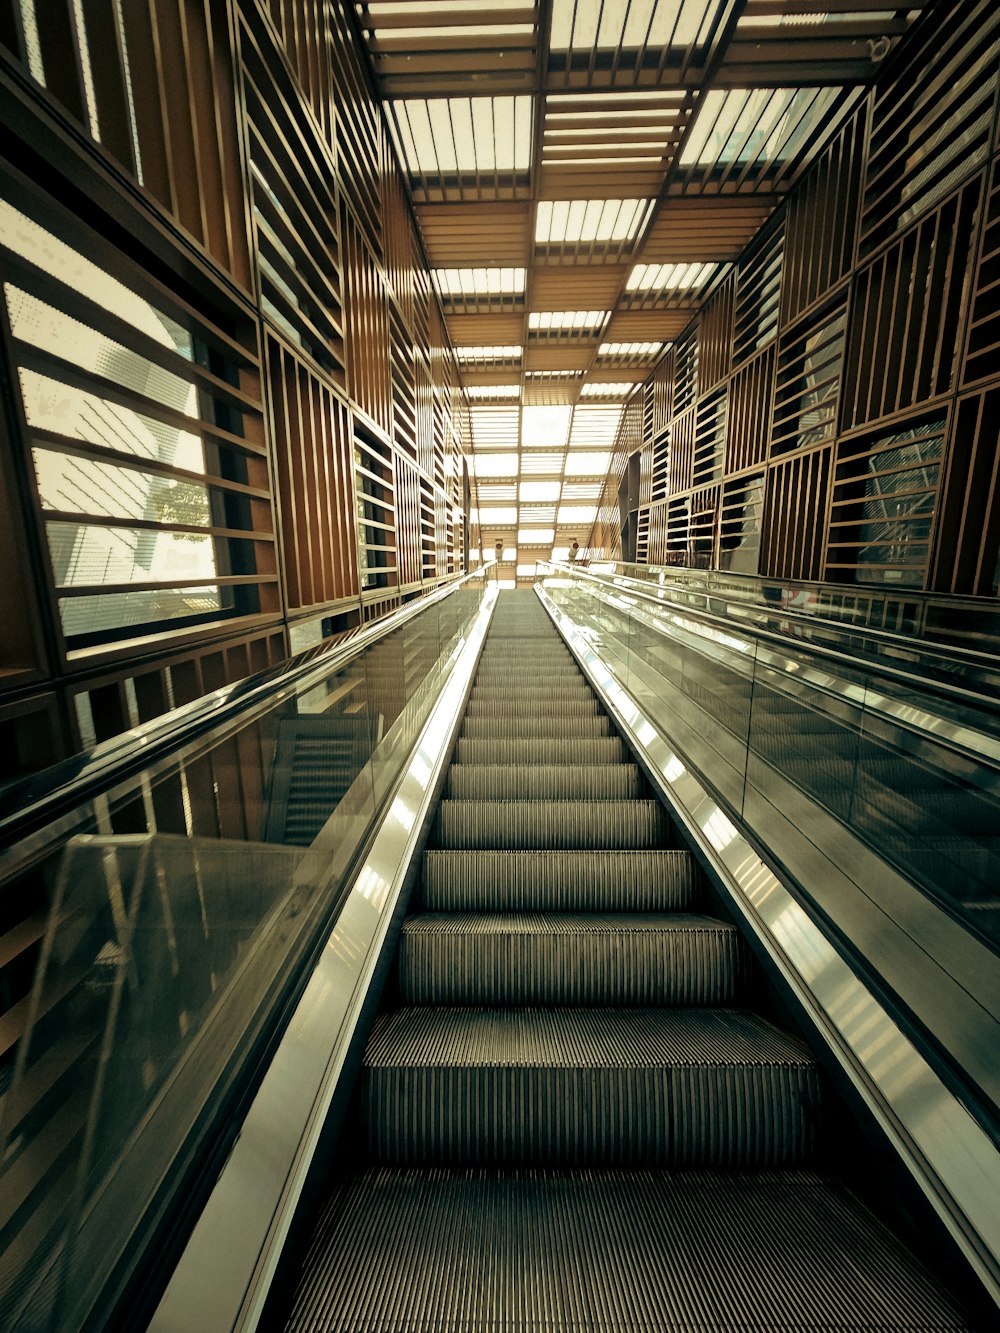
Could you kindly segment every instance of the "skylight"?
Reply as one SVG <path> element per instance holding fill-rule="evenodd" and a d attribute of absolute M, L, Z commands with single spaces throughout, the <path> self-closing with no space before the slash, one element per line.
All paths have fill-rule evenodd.
<path fill-rule="evenodd" d="M 563 453 L 544 453 L 532 451 L 522 454 L 521 469 L 522 476 L 534 475 L 541 476 L 556 474 L 561 472 L 563 464 Z"/>
<path fill-rule="evenodd" d="M 535 502 L 558 500 L 562 484 L 558 481 L 521 481 L 519 488 L 519 500 L 524 501 L 537 501 Z"/>
<path fill-rule="evenodd" d="M 523 294 L 525 287 L 525 268 L 514 268 L 484 267 L 480 268 L 441 268 L 432 270 L 432 275 L 442 298 L 483 297 L 483 298 Z"/>
<path fill-rule="evenodd" d="M 622 411 L 621 405 L 581 404 L 575 408 L 569 442 L 570 449 L 610 447 L 614 441 Z"/>
<path fill-rule="evenodd" d="M 612 358 L 652 357 L 658 355 L 664 345 L 663 343 L 645 342 L 629 342 L 625 343 L 602 343 L 598 349 L 598 356 Z"/>
<path fill-rule="evenodd" d="M 766 164 L 785 160 L 796 153 L 814 128 L 822 122 L 842 94 L 839 88 L 800 88 L 793 89 L 710 90 L 703 97 L 690 134 L 679 160 L 682 165 Z"/>
<path fill-rule="evenodd" d="M 516 384 L 504 384 L 500 385 L 474 385 L 468 386 L 467 391 L 470 399 L 489 400 L 516 399 L 520 393 L 520 387 Z"/>
<path fill-rule="evenodd" d="M 625 241 L 634 239 L 645 224 L 653 201 L 645 199 L 617 199 L 613 200 L 541 201 L 537 204 L 535 238 L 536 244 L 573 244 L 597 241 Z"/>
<path fill-rule="evenodd" d="M 522 446 L 529 448 L 539 447 L 551 449 L 561 449 L 565 446 L 571 418 L 572 410 L 568 405 L 526 407 L 522 409 L 521 438 Z"/>
<path fill-rule="evenodd" d="M 569 525 L 590 524 L 596 519 L 598 510 L 596 505 L 591 506 L 579 505 L 563 505 L 558 509 L 557 521 L 560 526 Z"/>
<path fill-rule="evenodd" d="M 683 291 L 695 291 L 704 286 L 720 266 L 716 263 L 682 263 L 678 264 L 640 264 L 633 267 L 628 276 L 626 283 L 626 292 Z"/>
<path fill-rule="evenodd" d="M 487 527 L 498 526 L 514 526 L 517 521 L 518 511 L 516 507 L 481 507 L 479 511 L 479 520 L 482 525 Z"/>
<path fill-rule="evenodd" d="M 586 383 L 581 390 L 581 397 L 591 397 L 614 398 L 627 396 L 636 385 L 632 382 L 616 382 L 614 383 Z"/>
<path fill-rule="evenodd" d="M 591 332 L 601 327 L 608 318 L 609 311 L 584 311 L 530 312 L 528 319 L 528 328 L 534 330 L 557 330 L 570 329 Z"/>
<path fill-rule="evenodd" d="M 547 528 L 519 528 L 517 538 L 519 546 L 528 545 L 549 545 L 554 541 L 555 531 L 553 527 Z"/>
<path fill-rule="evenodd" d="M 587 48 L 605 50 L 686 46 L 699 35 L 699 24 L 703 40 L 716 6 L 703 0 L 632 0 L 626 5 L 609 3 L 605 0 L 554 0 L 550 46 L 553 51 Z"/>
<path fill-rule="evenodd" d="M 476 477 L 488 478 L 515 477 L 518 472 L 518 455 L 514 453 L 500 453 L 492 454 L 476 454 L 474 460 Z"/>
<path fill-rule="evenodd" d="M 610 467 L 611 457 L 611 451 L 575 451 L 571 449 L 566 456 L 564 471 L 565 477 L 603 477 Z"/>
<path fill-rule="evenodd" d="M 476 450 L 499 446 L 507 446 L 516 441 L 518 429 L 518 410 L 516 406 L 506 404 L 493 406 L 472 406 L 469 413 L 471 425 L 473 445 Z"/>
<path fill-rule="evenodd" d="M 442 176 L 462 174 L 527 172 L 530 163 L 532 130 L 532 100 L 530 96 L 485 97 L 396 100 L 392 104 L 403 158 L 411 175 Z"/>
<path fill-rule="evenodd" d="M 478 364 L 489 365 L 494 363 L 520 360 L 523 348 L 519 345 L 486 345 L 482 346 L 461 346 L 454 349 L 457 360 L 463 365 L 474 365 Z"/>

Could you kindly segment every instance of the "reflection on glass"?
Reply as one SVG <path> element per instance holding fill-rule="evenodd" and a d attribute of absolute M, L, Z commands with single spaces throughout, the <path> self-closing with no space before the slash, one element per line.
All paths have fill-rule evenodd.
<path fill-rule="evenodd" d="M 25 412 L 29 426 L 131 455 L 146 457 L 189 471 L 206 472 L 205 445 L 197 434 L 157 420 L 147 415 L 24 367 L 18 371 Z"/>
<path fill-rule="evenodd" d="M 198 414 L 197 388 L 193 383 L 157 365 L 145 357 L 12 284 L 4 283 L 4 291 L 7 301 L 13 336 L 24 340 L 39 349 L 69 362 L 83 370 L 112 380 L 140 394 L 192 417 Z"/>
<path fill-rule="evenodd" d="M 477 616 L 485 584 L 481 575 L 366 648 L 335 671 L 318 664 L 281 702 L 257 709 L 237 727 L 201 736 L 116 791 L 75 809 L 73 828 L 53 830 L 41 881 L 36 870 L 3 884 L 7 901 L 30 904 L 35 982 L 18 997 L 17 1031 L 0 1057 L 0 1327 L 18 1327 L 23 1302 L 32 1299 L 29 1327 L 51 1330 L 81 1327 L 77 1312 L 106 1278 L 198 1123 L 219 1127 L 226 1070 L 254 1056 L 259 1023 L 278 988 L 288 985 L 340 908 L 352 864 L 400 775 L 449 671 L 449 656 Z M 67 610 L 80 605 L 92 622 L 146 618 L 153 603 L 180 595 L 169 589 L 64 600 Z M 185 599 L 219 597 L 218 588 L 187 590 Z M 64 525 L 70 559 L 76 525 Z M 129 542 L 146 534 L 123 529 Z"/>

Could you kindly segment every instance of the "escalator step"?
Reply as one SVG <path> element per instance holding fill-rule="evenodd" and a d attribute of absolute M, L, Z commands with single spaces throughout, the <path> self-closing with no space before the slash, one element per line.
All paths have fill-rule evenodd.
<path fill-rule="evenodd" d="M 377 1018 L 365 1053 L 360 1102 L 373 1158 L 384 1163 L 453 1166 L 501 1164 L 714 1166 L 736 1168 L 801 1165 L 811 1155 L 819 1097 L 818 1071 L 808 1051 L 751 1013 L 731 1009 L 595 1008 L 558 1009 L 402 1008 Z"/>
<path fill-rule="evenodd" d="M 527 911 L 531 912 L 586 911 L 651 911 L 666 912 L 690 910 L 697 902 L 695 864 L 689 852 L 661 850 L 643 851 L 561 851 L 429 850 L 424 855 L 422 898 L 427 911 Z"/>
<path fill-rule="evenodd" d="M 599 702 L 591 691 L 582 696 L 568 696 L 560 699 L 556 705 L 551 698 L 533 698 L 520 695 L 509 696 L 483 695 L 469 700 L 465 716 L 468 720 L 491 716 L 512 717 L 547 717 L 557 713 L 560 719 L 567 719 L 585 715 L 595 715 L 601 712 Z"/>
<path fill-rule="evenodd" d="M 738 1175 L 712 1172 L 375 1170 L 348 1177 L 335 1191 L 321 1216 L 288 1326 L 289 1333 L 557 1333 L 659 1333 L 835 1329 L 842 1333 L 914 1333 L 918 1330 L 958 1333 L 971 1329 L 961 1313 L 892 1236 L 842 1187 L 808 1171 Z"/>
<path fill-rule="evenodd" d="M 459 764 L 451 766 L 448 778 L 448 795 L 454 799 L 479 800 L 554 798 L 575 799 L 625 799 L 642 796 L 643 792 L 641 776 L 636 764 L 621 764 L 577 766 L 547 764 L 543 765 Z"/>
<path fill-rule="evenodd" d="M 656 800 L 601 801 L 513 800 L 494 803 L 446 799 L 440 803 L 436 820 L 437 844 L 443 848 L 526 849 L 642 849 L 656 846 L 666 839 L 667 823 L 662 806 Z"/>
<path fill-rule="evenodd" d="M 532 717 L 495 714 L 488 716 L 466 716 L 462 725 L 462 735 L 471 738 L 503 738 L 523 736 L 568 738 L 608 736 L 612 734 L 609 719 L 604 715 L 552 716 L 539 715 Z"/>
<path fill-rule="evenodd" d="M 476 683 L 498 683 L 506 685 L 511 682 L 512 666 L 508 658 L 497 662 L 481 659 L 476 676 Z M 572 659 L 568 658 L 565 663 L 546 667 L 546 676 L 554 681 L 566 679 L 576 682 L 584 679 L 579 668 Z"/>
<path fill-rule="evenodd" d="M 731 1004 L 746 970 L 746 950 L 734 926 L 705 917 L 682 915 L 476 915 L 467 913 L 415 915 L 404 922 L 399 951 L 400 986 L 405 1003 L 435 1005 L 706 1005 Z"/>
<path fill-rule="evenodd" d="M 569 764 L 580 765 L 621 763 L 626 761 L 627 753 L 621 739 L 615 736 L 561 739 L 528 737 L 486 740 L 465 738 L 458 739 L 454 760 L 459 764 Z"/>
<path fill-rule="evenodd" d="M 475 683 L 470 695 L 470 699 L 486 698 L 506 701 L 524 699 L 548 701 L 550 708 L 554 702 L 561 704 L 565 699 L 594 698 L 592 690 L 582 676 L 575 682 L 562 680 L 557 684 L 533 684 L 520 687 L 509 682 L 505 683 L 499 682 Z"/>

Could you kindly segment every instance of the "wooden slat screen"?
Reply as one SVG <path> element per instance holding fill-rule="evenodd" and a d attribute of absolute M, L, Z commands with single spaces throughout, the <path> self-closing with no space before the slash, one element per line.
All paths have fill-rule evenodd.
<path fill-rule="evenodd" d="M 963 385 L 968 386 L 994 375 L 1000 360 L 1000 159 L 994 159 L 989 174 L 978 263 L 975 274 L 966 350 L 962 376 Z"/>
<path fill-rule="evenodd" d="M 699 399 L 695 412 L 692 476 L 693 484 L 697 486 L 718 480 L 722 474 L 726 451 L 728 396 L 726 388 Z"/>
<path fill-rule="evenodd" d="M 699 353 L 700 393 L 707 393 L 717 386 L 730 372 L 732 361 L 733 337 L 733 320 L 735 293 L 735 276 L 731 274 L 706 302 L 702 308 L 698 324 L 699 338 Z"/>
<path fill-rule="evenodd" d="M 876 94 L 864 190 L 860 240 L 863 254 L 906 227 L 954 188 L 955 184 L 987 159 L 993 129 L 1000 58 L 1000 10 L 992 0 L 975 0 L 950 14 L 940 28 L 932 28 L 901 75 Z"/>
<path fill-rule="evenodd" d="M 342 210 L 342 235 L 344 263 L 346 320 L 345 325 L 348 377 L 351 396 L 368 416 L 389 436 L 392 429 L 388 303 L 386 287 L 374 255 L 350 212 Z"/>
<path fill-rule="evenodd" d="M 1000 388 L 994 387 L 959 399 L 947 472 L 948 481 L 940 503 L 940 535 L 936 566 L 932 574 L 931 585 L 944 591 L 985 596 L 1000 596 Z"/>
<path fill-rule="evenodd" d="M 854 263 L 868 108 L 867 104 L 845 125 L 789 198 L 786 217 L 786 257 L 781 308 L 781 321 L 787 324 L 808 309 L 848 275 Z"/>
<path fill-rule="evenodd" d="M 846 319 L 844 309 L 841 303 L 836 309 L 824 311 L 782 335 L 779 345 L 774 392 L 774 412 L 771 440 L 771 456 L 814 445 L 835 436 L 841 377 L 843 370 Z"/>
<path fill-rule="evenodd" d="M 841 441 L 837 446 L 825 571 L 828 579 L 845 581 L 888 582 L 896 586 L 924 587 L 931 555 L 931 543 L 941 477 L 946 422 L 942 416 L 884 433 Z"/>
<path fill-rule="evenodd" d="M 244 85 L 249 131 L 252 199 L 262 310 L 268 319 L 343 387 L 345 382 L 344 319 L 337 216 L 338 200 L 329 162 L 314 138 L 302 107 L 291 91 L 286 96 L 267 56 L 249 30 L 243 32 Z"/>
<path fill-rule="evenodd" d="M 982 181 L 977 179 L 956 192 L 858 272 L 854 281 L 843 391 L 842 428 L 848 429 L 900 411 L 948 392 L 953 387 L 957 352 L 960 348 L 965 277 L 964 266 L 972 249 Z"/>
<path fill-rule="evenodd" d="M 337 394 L 288 347 L 269 334 L 267 351 L 272 407 L 277 490 L 282 521 L 282 548 L 286 600 L 289 611 L 316 609 L 357 595 L 359 590 L 357 559 L 354 551 L 356 526 L 351 447 L 347 409 Z"/>
<path fill-rule="evenodd" d="M 769 469 L 765 499 L 761 563 L 761 573 L 768 576 L 800 580 L 818 579 L 822 576 L 825 528 L 832 458 L 832 449 L 826 446 L 783 460 Z"/>
<path fill-rule="evenodd" d="M 765 462 L 767 458 L 772 408 L 775 348 L 773 343 L 734 374 L 730 383 L 727 440 L 726 473 L 736 473 Z"/>
<path fill-rule="evenodd" d="M 784 252 L 784 226 L 779 224 L 770 229 L 762 241 L 755 243 L 752 253 L 738 266 L 736 284 L 735 323 L 733 337 L 733 364 L 738 365 L 766 345 L 777 333 Z"/>

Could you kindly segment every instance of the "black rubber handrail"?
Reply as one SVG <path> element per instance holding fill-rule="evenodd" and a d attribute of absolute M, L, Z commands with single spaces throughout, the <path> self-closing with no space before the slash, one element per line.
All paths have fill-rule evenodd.
<path fill-rule="evenodd" d="M 925 639 L 909 634 L 836 617 L 823 611 L 813 612 L 790 606 L 778 607 L 762 598 L 755 600 L 723 587 L 715 589 L 692 578 L 688 587 L 686 576 L 719 573 L 726 579 L 737 581 L 744 578 L 750 586 L 777 585 L 777 581 L 758 576 L 720 571 L 691 570 L 673 566 L 646 566 L 624 561 L 599 561 L 625 571 L 643 569 L 665 575 L 668 583 L 655 585 L 661 587 L 675 587 L 686 595 L 725 600 L 738 607 L 770 617 L 794 620 L 805 625 L 816 626 L 896 645 L 909 645 L 914 651 L 945 662 L 953 661 L 975 668 L 998 670 L 996 654 L 943 640 Z M 906 589 L 905 597 L 929 606 L 983 613 L 982 599 L 952 597 L 917 589 Z M 829 589 L 831 585 L 820 582 L 782 581 L 781 586 L 805 591 Z M 615 577 L 627 578 L 641 585 L 650 581 L 626 572 Z M 864 589 L 876 595 L 879 590 Z M 844 592 L 851 591 L 847 585 L 843 585 Z"/>
<path fill-rule="evenodd" d="M 981 694 L 950 682 L 919 676 L 877 660 L 856 657 L 827 646 L 796 639 L 794 643 L 795 650 L 832 663 L 838 668 L 880 677 L 905 686 L 911 691 L 945 697 L 964 707 L 987 711 L 1000 717 L 1000 699 L 993 695 Z M 603 576 L 567 563 L 541 560 L 537 563 L 594 583 L 604 589 L 618 589 L 661 610 L 667 610 L 729 633 L 736 628 L 787 652 L 791 646 L 787 638 L 772 630 L 744 624 L 699 608 L 672 601 L 669 597 L 654 596 L 643 587 L 641 581 L 634 581 L 634 586 L 624 589 L 608 575 Z"/>

